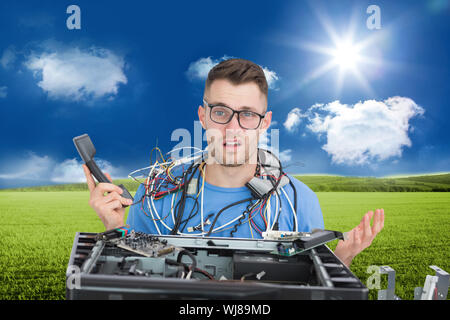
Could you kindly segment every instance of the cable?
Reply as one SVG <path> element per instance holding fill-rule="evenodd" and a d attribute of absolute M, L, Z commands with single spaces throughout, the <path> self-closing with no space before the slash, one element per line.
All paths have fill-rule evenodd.
<path fill-rule="evenodd" d="M 289 183 L 291 186 L 293 190 L 294 196 L 294 207 L 295 213 L 294 217 L 297 217 L 297 193 L 295 185 L 293 183 L 289 177 Z M 298 225 L 297 228 L 298 230 Z"/>
<path fill-rule="evenodd" d="M 271 194 L 270 194 L 267 200 L 266 205 L 263 216 L 265 217 L 266 228 L 266 232 L 269 227 L 270 229 L 270 204 Z M 266 212 L 269 211 L 269 213 L 267 217 Z"/>
<path fill-rule="evenodd" d="M 150 170 L 155 168 L 158 166 L 162 167 L 168 165 L 173 165 L 173 167 L 176 167 L 185 163 L 190 163 L 188 162 L 194 161 L 194 162 L 198 159 L 202 157 L 205 152 L 207 152 L 207 148 L 203 149 L 205 150 L 200 150 L 199 148 L 193 147 L 181 147 L 173 150 L 168 153 L 168 154 L 177 150 L 181 149 L 190 148 L 197 149 L 200 151 L 195 152 L 189 157 L 183 158 L 176 160 L 169 161 L 161 163 L 156 163 L 150 166 L 135 170 L 128 174 L 129 177 L 136 181 L 138 180 L 133 176 L 135 173 L 145 170 L 150 169 Z M 196 156 L 193 155 L 200 153 L 200 155 Z"/>
<path fill-rule="evenodd" d="M 245 217 L 244 215 L 239 216 L 232 221 L 231 221 L 226 224 L 216 228 L 212 233 L 218 232 L 220 232 L 215 230 L 221 229 L 222 232 L 229 229 L 239 227 L 240 225 L 248 222 L 250 226 L 250 220 L 252 220 L 255 215 L 256 217 L 257 213 L 257 209 L 258 211 L 257 204 L 259 203 L 256 203 L 249 215 L 249 218 L 246 220 L 236 224 L 236 225 L 225 228 L 222 227 L 224 227 L 229 224 L 230 224 L 236 220 Z"/>
<path fill-rule="evenodd" d="M 197 261 L 194 255 L 189 251 L 185 249 L 184 249 L 180 251 L 177 257 L 177 260 L 175 260 L 179 263 L 181 263 L 181 260 L 184 255 L 190 256 L 189 257 L 192 261 L 192 263 L 189 268 L 191 270 L 195 269 L 197 265 Z"/>
<path fill-rule="evenodd" d="M 220 226 L 214 229 L 212 227 L 208 233 L 209 234 L 214 232 L 218 232 L 221 229 L 227 226 L 237 220 L 240 217 L 235 217 L 237 218 L 233 219 L 227 223 Z M 152 196 L 151 198 L 149 202 L 151 201 L 152 202 L 148 205 L 152 207 L 153 207 L 153 211 L 155 212 L 155 215 L 160 219 L 154 219 L 157 220 L 161 220 L 154 204 Z M 173 211 L 174 207 L 173 206 L 173 202 L 175 195 L 175 193 L 172 197 L 172 202 L 171 206 L 172 218 L 175 225 L 175 219 Z M 195 234 L 185 234 L 177 230 L 177 234 L 182 235 L 199 235 L 203 236 L 206 234 L 203 232 Z M 164 223 L 164 221 L 161 221 L 161 222 L 165 228 L 166 227 L 169 231 L 173 232 L 173 228 L 171 228 Z M 180 212 L 179 205 L 182 203 L 179 201 L 175 206 L 176 211 Z M 191 218 L 196 215 L 194 213 L 189 219 Z M 182 220 L 181 223 L 185 222 L 187 220 Z M 186 188 L 183 188 L 183 193 L 185 189 Z M 195 174 L 195 171 L 191 177 Z M 236 203 L 232 205 L 239 204 L 237 203 Z M 187 184 L 187 182 L 184 183 Z"/>
<path fill-rule="evenodd" d="M 184 224 L 182 228 L 181 227 L 181 232 L 183 232 L 186 226 L 190 219 L 192 219 L 198 212 L 199 207 L 198 200 L 196 198 L 189 196 L 186 198 L 191 198 L 195 200 L 194 205 L 192 207 L 191 212 L 190 212 L 188 217 L 181 222 L 182 224 L 184 221 Z M 196 208 L 197 209 L 194 214 L 194 209 Z"/>
<path fill-rule="evenodd" d="M 277 189 L 276 191 L 275 189 L 276 199 L 276 214 L 274 218 L 274 221 L 270 229 L 271 230 L 273 230 L 277 231 L 278 229 L 278 223 L 282 207 L 281 199 L 279 194 Z"/>
<path fill-rule="evenodd" d="M 199 164 L 197 164 L 193 169 L 192 173 L 188 179 L 184 181 L 183 191 L 181 195 L 180 204 L 177 209 L 178 209 L 176 215 L 174 227 L 172 229 L 170 233 L 172 235 L 176 235 L 179 229 L 181 222 L 181 220 L 183 215 L 186 202 L 187 187 L 191 181 L 197 170 L 199 166 Z M 189 174 L 192 169 L 192 166 L 196 163 L 193 163 L 188 169 L 185 174 L 184 177 L 185 177 Z"/>
<path fill-rule="evenodd" d="M 266 215 L 267 224 L 266 231 L 269 229 L 270 229 L 271 223 L 270 224 L 272 216 L 271 215 L 272 208 L 271 205 L 271 198 L 272 194 L 270 194 L 269 197 L 264 214 L 265 217 Z M 267 210 L 268 211 L 267 216 L 266 214 Z"/>
<path fill-rule="evenodd" d="M 270 230 L 277 225 L 282 209 L 281 199 L 277 189 L 284 175 L 280 160 L 275 157 L 279 162 L 279 167 L 259 162 L 260 152 L 258 154 L 258 165 L 257 170 L 263 168 L 263 176 L 271 182 L 272 188 L 261 201 L 248 205 L 247 209 L 252 208 L 251 212 L 246 211 L 226 223 L 216 227 L 217 220 L 223 212 L 233 206 L 252 200 L 252 198 L 244 199 L 230 204 L 219 210 L 208 232 L 205 232 L 204 205 L 204 198 L 206 170 L 204 159 L 204 149 L 193 154 L 202 153 L 199 156 L 174 160 L 170 157 L 165 159 L 159 148 L 154 148 L 159 154 L 162 162 L 157 161 L 150 168 L 145 185 L 146 193 L 141 199 L 142 207 L 146 196 L 151 218 L 157 231 L 161 235 L 157 221 L 173 235 L 179 234 L 181 235 L 206 236 L 232 228 L 231 237 L 243 222 L 249 212 L 249 225 L 261 234 L 262 230 L 252 214 L 260 203 L 259 212 L 265 226 L 265 230 Z M 161 219 L 153 200 L 158 200 L 172 193 L 170 212 Z M 200 209 L 200 233 L 183 233 L 191 220 L 197 215 Z M 196 197 L 188 195 L 187 191 L 191 192 L 190 184 L 196 175 L 199 170 L 198 177 L 202 177 L 202 185 L 197 183 Z M 181 176 L 174 176 L 173 171 L 179 164 L 183 166 L 183 172 Z M 184 213 L 189 197 L 193 200 L 191 209 L 187 217 Z M 272 215 L 272 209 L 271 196 L 274 191 L 276 195 L 275 215 Z M 170 213 L 172 215 L 173 227 L 169 227 L 164 221 Z M 184 171 L 184 164 L 193 160 L 188 169 Z M 276 168 L 280 174 L 267 170 L 268 167 Z M 227 227 L 237 221 L 235 226 Z M 199 225 L 193 229 L 199 231 Z M 140 170 L 135 170 L 131 175 Z M 272 154 L 270 151 L 266 150 L 267 153 Z M 294 207 L 296 212 L 296 200 Z M 177 199 L 180 193 L 181 198 Z"/>
<path fill-rule="evenodd" d="M 174 265 L 183 267 L 185 270 L 189 272 L 189 267 L 187 264 L 166 258 L 165 261 L 168 265 Z M 215 279 L 210 273 L 205 270 L 195 267 L 195 269 L 193 269 L 193 272 L 197 272 L 201 273 L 207 277 L 211 280 L 215 280 Z"/>
<path fill-rule="evenodd" d="M 233 230 L 231 230 L 230 235 L 230 237 L 233 237 L 235 232 L 237 232 L 237 228 L 243 223 L 242 220 L 243 219 L 244 219 L 246 214 L 248 213 L 250 216 L 252 212 L 253 212 L 260 200 L 253 204 L 250 202 L 247 206 L 246 210 L 243 213 L 239 218 L 237 223 L 233 226 Z M 250 219 L 247 220 L 250 221 Z M 253 239 L 253 234 L 252 237 Z M 251 231 L 251 228 L 250 229 Z"/>
<path fill-rule="evenodd" d="M 202 180 L 201 198 L 201 206 L 200 210 L 201 214 L 201 228 L 202 234 L 204 233 L 203 212 L 204 212 L 203 210 L 204 206 L 203 208 L 204 201 L 203 203 L 204 195 L 204 185 L 206 174 L 206 163 L 205 161 L 204 170 L 201 168 L 200 168 L 203 175 Z M 198 195 L 197 196 L 198 198 Z"/>
<path fill-rule="evenodd" d="M 295 231 L 298 231 L 298 224 L 296 211 L 295 211 L 293 206 L 287 194 L 283 188 L 280 188 L 283 193 L 285 196 L 290 206 L 294 216 L 294 221 Z"/>
<path fill-rule="evenodd" d="M 153 220 L 155 226 L 159 235 L 161 235 L 161 233 L 154 218 L 153 213 L 149 204 L 149 210 Z M 151 174 L 153 170 L 152 168 L 152 170 L 149 174 L 149 178 L 147 179 L 149 179 Z M 153 188 L 153 180 L 152 183 L 151 188 Z M 159 216 L 158 214 L 158 218 L 160 218 Z"/>
<path fill-rule="evenodd" d="M 233 206 L 249 201 L 253 200 L 253 196 L 249 198 L 243 199 L 228 205 L 220 210 L 217 214 L 210 228 L 210 229 L 206 235 L 207 236 L 209 236 L 211 233 L 220 215 L 227 209 Z"/>

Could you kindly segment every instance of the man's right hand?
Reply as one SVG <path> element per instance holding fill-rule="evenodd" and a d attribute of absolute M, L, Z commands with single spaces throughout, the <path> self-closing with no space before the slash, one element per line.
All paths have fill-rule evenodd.
<path fill-rule="evenodd" d="M 132 200 L 124 198 L 119 195 L 124 192 L 121 188 L 111 183 L 100 183 L 96 184 L 88 167 L 83 163 L 83 169 L 86 176 L 88 186 L 90 193 L 89 205 L 94 209 L 106 228 L 108 230 L 120 227 L 124 225 L 125 206 L 132 204 Z M 109 174 L 105 173 L 108 179 L 112 182 L 112 180 Z"/>

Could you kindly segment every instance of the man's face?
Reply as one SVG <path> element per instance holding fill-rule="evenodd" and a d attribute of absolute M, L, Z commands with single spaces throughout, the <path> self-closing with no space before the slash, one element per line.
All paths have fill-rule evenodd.
<path fill-rule="evenodd" d="M 247 110 L 266 116 L 261 121 L 260 125 L 254 130 L 242 128 L 239 124 L 238 119 L 238 115 L 234 114 L 232 119 L 227 124 L 221 124 L 214 122 L 211 118 L 211 108 L 206 105 L 200 106 L 198 110 L 199 119 L 206 132 L 209 154 L 219 163 L 226 166 L 237 166 L 247 163 L 256 164 L 257 147 L 259 139 L 259 135 L 269 127 L 271 120 L 271 112 L 265 113 L 267 106 L 267 98 L 260 90 L 257 84 L 252 82 L 243 84 L 235 85 L 227 80 L 219 79 L 212 82 L 209 89 L 205 93 L 205 100 L 210 104 L 219 104 L 230 108 L 236 111 Z"/>

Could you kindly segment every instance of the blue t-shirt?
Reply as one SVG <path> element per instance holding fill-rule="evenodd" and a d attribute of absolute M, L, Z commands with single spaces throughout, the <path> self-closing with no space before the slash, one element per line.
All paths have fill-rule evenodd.
<path fill-rule="evenodd" d="M 295 221 L 293 212 L 294 202 L 294 190 L 290 184 L 285 185 L 279 192 L 279 196 L 273 194 L 268 201 L 270 205 L 266 208 L 266 204 L 251 208 L 256 200 L 248 201 L 232 206 L 222 212 L 217 219 L 210 236 L 217 237 L 252 238 L 258 239 L 262 238 L 261 232 L 265 231 L 268 227 L 273 226 L 279 211 L 278 230 L 289 231 L 311 232 L 315 228 L 324 229 L 324 222 L 318 199 L 315 193 L 303 183 L 294 177 L 287 175 L 295 187 L 297 196 L 297 217 Z M 190 191 L 191 196 L 186 199 L 182 221 L 190 216 L 192 217 L 187 222 L 183 221 L 180 225 L 179 232 L 185 235 L 201 236 L 201 208 L 203 202 L 203 236 L 209 231 L 218 212 L 232 203 L 251 198 L 251 192 L 246 186 L 235 188 L 227 188 L 211 185 L 205 181 L 203 190 L 195 201 L 198 193 L 196 188 Z M 135 204 L 130 207 L 126 223 L 134 230 L 152 234 L 169 234 L 174 225 L 176 209 L 176 205 L 181 196 L 181 191 L 167 195 L 160 199 L 152 202 L 149 197 L 144 197 L 145 187 L 141 183 L 134 197 Z M 198 190 L 201 190 L 203 181 L 201 175 L 197 175 Z"/>

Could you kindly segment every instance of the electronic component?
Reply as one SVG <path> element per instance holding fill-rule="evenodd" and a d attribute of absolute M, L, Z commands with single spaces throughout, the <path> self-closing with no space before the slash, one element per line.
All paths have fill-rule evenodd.
<path fill-rule="evenodd" d="M 124 226 L 117 228 L 105 231 L 105 232 L 98 234 L 97 239 L 98 240 L 112 240 L 112 239 L 125 237 L 131 230 L 128 226 Z"/>
<path fill-rule="evenodd" d="M 112 243 L 118 247 L 147 257 L 158 257 L 172 252 L 176 247 L 167 244 L 167 240 L 160 240 L 156 237 L 148 234 L 137 232 L 132 231 L 129 235 L 120 239 L 113 240 Z"/>
<path fill-rule="evenodd" d="M 96 234 L 77 233 L 69 262 L 67 277 L 73 276 L 74 265 L 81 270 L 77 275 L 81 281 L 78 287 L 67 287 L 67 299 L 107 299 L 111 298 L 132 299 L 142 298 L 153 299 L 181 298 L 236 299 L 367 299 L 368 290 L 334 254 L 324 244 L 330 239 L 334 239 L 341 234 L 333 231 L 323 230 L 309 235 L 315 244 L 314 248 L 304 249 L 311 244 L 301 241 L 302 237 L 292 240 L 279 240 L 193 237 L 151 235 L 132 231 L 123 237 L 107 239 Z M 277 249 L 280 245 L 296 248 L 296 255 L 281 255 Z"/>
<path fill-rule="evenodd" d="M 250 190 L 253 196 L 258 199 L 261 199 L 273 189 L 273 185 L 269 181 L 265 180 L 263 180 L 257 177 L 253 177 L 250 181 L 245 184 Z"/>
<path fill-rule="evenodd" d="M 289 178 L 285 176 L 282 170 L 280 161 L 269 151 L 264 149 L 259 148 L 258 151 L 259 171 L 258 174 L 245 184 L 245 185 L 251 192 L 253 196 L 257 199 L 262 199 L 268 196 L 272 192 L 279 189 L 289 183 Z"/>
<path fill-rule="evenodd" d="M 197 193 L 197 189 L 198 179 L 196 178 L 192 178 L 192 179 L 188 186 L 187 190 L 187 194 L 190 195 L 195 195 Z"/>
<path fill-rule="evenodd" d="M 309 250 L 317 246 L 335 239 L 344 239 L 344 235 L 340 232 L 327 230 L 315 229 L 312 233 L 304 232 L 280 231 L 268 231 L 263 233 L 263 239 L 285 241 L 283 242 L 279 242 L 275 249 L 272 253 L 287 256 L 291 256 L 299 253 L 305 250 Z"/>
<path fill-rule="evenodd" d="M 262 234 L 263 238 L 267 240 L 292 240 L 297 239 L 301 237 L 307 237 L 311 235 L 311 233 L 303 232 L 284 231 L 280 231 L 270 230 L 271 231 L 263 232 Z"/>

